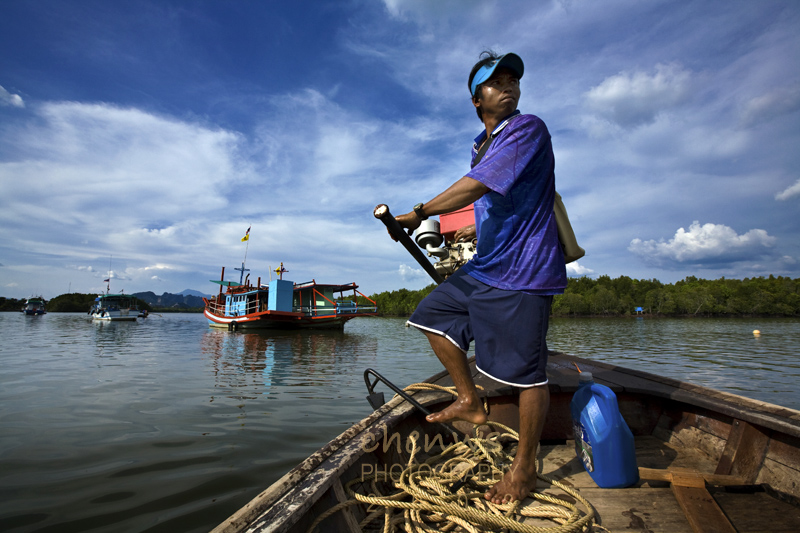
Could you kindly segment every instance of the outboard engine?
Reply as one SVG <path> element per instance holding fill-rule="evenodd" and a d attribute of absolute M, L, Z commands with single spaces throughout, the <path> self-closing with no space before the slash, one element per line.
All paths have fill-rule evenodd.
<path fill-rule="evenodd" d="M 445 227 L 440 228 L 440 222 L 429 219 L 421 223 L 416 232 L 416 245 L 407 232 L 397 222 L 386 204 L 378 204 L 372 214 L 384 224 L 392 237 L 403 245 L 412 256 L 437 284 L 441 283 L 449 276 L 473 258 L 476 252 L 477 240 L 465 242 L 455 242 L 454 236 L 458 229 L 475 223 L 474 212 L 472 205 L 451 213 L 440 215 L 441 224 Z M 437 262 L 433 265 L 419 248 L 425 249 L 428 257 L 437 257 Z M 445 245 L 441 246 L 444 241 Z"/>
<path fill-rule="evenodd" d="M 440 231 L 440 221 L 429 219 L 422 222 L 415 235 L 416 244 L 427 252 L 428 256 L 438 258 L 433 267 L 442 277 L 447 278 L 472 258 L 476 251 L 477 240 L 462 242 L 449 241 L 444 243 L 445 238 Z"/>

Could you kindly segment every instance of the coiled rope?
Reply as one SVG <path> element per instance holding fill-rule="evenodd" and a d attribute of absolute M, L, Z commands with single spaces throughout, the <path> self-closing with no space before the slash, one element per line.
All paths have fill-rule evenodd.
<path fill-rule="evenodd" d="M 525 506 L 519 501 L 503 504 L 495 504 L 484 499 L 485 490 L 499 481 L 513 460 L 519 433 L 501 424 L 490 421 L 483 425 L 497 429 L 485 437 L 478 435 L 478 425 L 473 428 L 474 435 L 445 447 L 440 453 L 420 462 L 417 457 L 420 451 L 419 436 L 413 433 L 408 438 L 411 450 L 409 459 L 402 472 L 395 473 L 393 468 L 363 476 L 346 483 L 345 488 L 351 499 L 335 506 L 319 516 L 307 531 L 313 533 L 323 520 L 349 506 L 367 503 L 367 515 L 358 526 L 388 533 L 400 530 L 410 533 L 441 531 L 463 531 L 473 533 L 502 530 L 526 533 L 573 533 L 593 531 L 594 526 L 596 514 L 591 504 L 574 489 L 539 473 L 538 478 L 567 494 L 585 509 L 581 511 L 575 503 L 540 492 L 530 492 L 533 501 Z M 457 397 L 456 388 L 422 383 L 408 386 L 405 390 L 445 391 Z M 549 520 L 559 525 L 551 527 L 540 527 L 522 522 L 526 517 Z M 358 492 L 356 485 L 363 491 L 368 486 L 369 493 Z M 382 529 L 378 524 L 383 518 Z"/>

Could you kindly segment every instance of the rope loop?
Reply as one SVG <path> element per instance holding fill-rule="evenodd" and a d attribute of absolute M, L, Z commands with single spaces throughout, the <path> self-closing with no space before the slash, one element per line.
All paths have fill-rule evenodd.
<path fill-rule="evenodd" d="M 461 441 L 442 447 L 440 451 L 424 460 L 419 459 L 429 451 L 421 448 L 417 431 L 410 434 L 405 450 L 411 450 L 401 472 L 390 468 L 363 475 L 346 483 L 345 490 L 351 499 L 335 506 L 320 515 L 308 529 L 308 533 L 313 533 L 323 520 L 347 507 L 363 504 L 367 514 L 358 526 L 369 531 L 398 532 L 455 531 L 477 533 L 501 530 L 525 533 L 586 533 L 606 529 L 595 525 L 596 513 L 592 505 L 574 489 L 537 472 L 537 478 L 567 494 L 564 499 L 540 492 L 531 492 L 524 502 L 518 501 L 496 505 L 483 497 L 486 489 L 499 481 L 513 461 L 519 436 L 517 432 L 501 424 L 490 421 L 484 424 L 496 430 L 485 437 L 479 435 L 478 426 L 473 427 L 473 434 Z M 405 390 L 443 391 L 458 396 L 454 388 L 425 383 L 409 385 Z M 525 522 L 526 518 L 548 520 L 558 525 L 551 527 L 540 527 Z"/>

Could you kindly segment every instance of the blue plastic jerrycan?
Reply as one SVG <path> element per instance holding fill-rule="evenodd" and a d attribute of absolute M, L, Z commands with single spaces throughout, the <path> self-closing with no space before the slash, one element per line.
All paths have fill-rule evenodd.
<path fill-rule="evenodd" d="M 639 480 L 633 435 L 620 413 L 616 396 L 610 388 L 594 382 L 592 374 L 588 372 L 582 372 L 579 377 L 579 388 L 575 393 L 571 402 L 571 409 L 576 451 L 585 468 L 597 485 L 603 488 L 620 488 L 632 485 Z"/>

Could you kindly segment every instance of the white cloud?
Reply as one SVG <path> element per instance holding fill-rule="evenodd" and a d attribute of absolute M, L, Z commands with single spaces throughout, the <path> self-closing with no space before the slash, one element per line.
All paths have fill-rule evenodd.
<path fill-rule="evenodd" d="M 419 268 L 414 268 L 409 266 L 405 264 L 401 264 L 398 269 L 399 275 L 403 281 L 409 281 L 430 280 L 433 282 L 427 273 L 423 269 Z"/>
<path fill-rule="evenodd" d="M 143 267 L 145 271 L 152 270 L 169 270 L 173 268 L 169 265 L 161 264 L 157 264 L 155 265 Z"/>
<path fill-rule="evenodd" d="M 202 212 L 210 212 L 227 206 L 226 193 L 233 189 L 249 171 L 236 160 L 236 151 L 241 140 L 236 133 L 157 116 L 137 109 L 126 109 L 108 105 L 60 102 L 45 104 L 36 110 L 40 120 L 14 130 L 8 128 L 2 141 L 21 155 L 14 160 L 0 163 L 0 196 L 15 199 L 0 215 L 0 219 L 7 223 L 8 232 L 1 236 L 22 245 L 26 235 L 13 231 L 12 219 L 39 219 L 39 224 L 29 226 L 28 232 L 51 243 L 51 252 L 57 253 L 84 241 L 98 247 L 99 242 L 113 241 L 116 236 L 122 241 L 138 231 L 170 236 L 170 229 L 146 230 L 162 220 L 185 220 L 199 217 Z M 46 205 L 57 209 L 41 209 Z"/>
<path fill-rule="evenodd" d="M 775 199 L 783 201 L 796 196 L 800 195 L 800 178 L 797 182 L 783 191 L 775 195 Z"/>
<path fill-rule="evenodd" d="M 687 232 L 684 228 L 679 228 L 673 238 L 666 242 L 663 239 L 659 241 L 652 240 L 644 241 L 638 238 L 632 240 L 628 249 L 648 262 L 665 266 L 681 264 L 689 264 L 700 265 L 730 263 L 755 259 L 764 255 L 773 247 L 777 239 L 768 235 L 766 231 L 761 229 L 753 229 L 742 235 L 738 235 L 732 228 L 724 225 L 708 223 L 701 226 L 698 221 L 694 221 Z"/>
<path fill-rule="evenodd" d="M 601 83 L 584 94 L 588 107 L 604 118 L 627 127 L 637 126 L 653 122 L 660 113 L 684 102 L 688 97 L 691 84 L 691 73 L 676 64 L 657 64 L 654 75 L 639 71 L 622 72 L 606 79 Z"/>
<path fill-rule="evenodd" d="M 576 277 L 587 276 L 594 274 L 593 270 L 583 266 L 578 263 L 578 260 L 568 264 L 566 266 L 568 276 Z"/>
<path fill-rule="evenodd" d="M 4 88 L 0 85 L 0 106 L 9 106 L 23 108 L 26 106 L 23 100 L 19 95 L 10 93 Z"/>
<path fill-rule="evenodd" d="M 116 218 L 121 216 L 127 219 L 158 218 L 168 213 L 220 207 L 225 201 L 216 193 L 236 181 L 237 169 L 232 157 L 240 138 L 234 133 L 161 117 L 135 109 L 125 109 L 109 105 L 60 102 L 43 105 L 37 112 L 43 121 L 7 138 L 26 156 L 23 162 L 1 164 L 0 176 L 13 177 L 2 188 L 23 204 L 39 202 L 44 198 L 56 199 L 61 210 L 95 217 L 111 208 Z M 142 205 L 147 205 L 147 214 L 143 213 Z"/>

